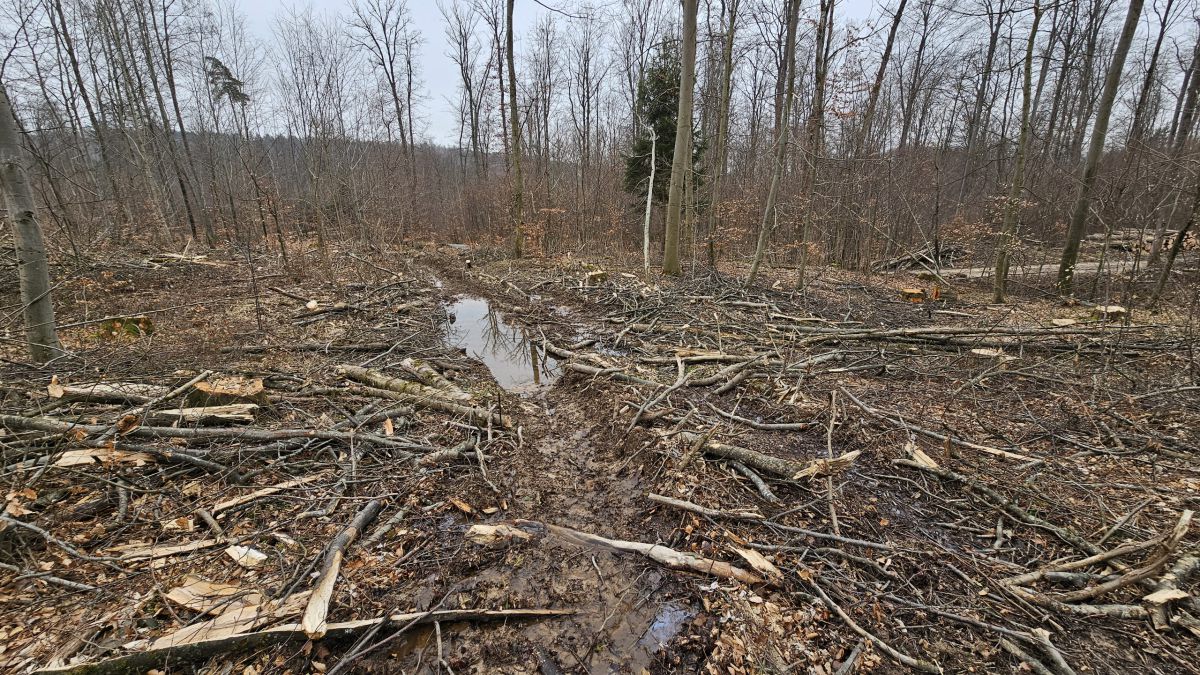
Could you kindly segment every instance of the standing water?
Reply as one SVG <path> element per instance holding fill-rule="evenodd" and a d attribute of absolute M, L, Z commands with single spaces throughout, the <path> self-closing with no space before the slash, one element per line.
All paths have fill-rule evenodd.
<path fill-rule="evenodd" d="M 561 367 L 553 357 L 544 356 L 528 337 L 524 328 L 506 322 L 501 312 L 492 310 L 487 300 L 463 295 L 446 308 L 451 322 L 444 340 L 447 346 L 465 349 L 468 355 L 478 359 L 486 365 L 499 385 L 508 392 L 529 393 L 539 388 L 553 383 L 561 373 Z"/>

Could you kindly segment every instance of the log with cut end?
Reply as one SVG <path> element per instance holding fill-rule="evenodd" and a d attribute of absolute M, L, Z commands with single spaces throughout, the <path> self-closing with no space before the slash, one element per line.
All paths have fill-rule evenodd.
<path fill-rule="evenodd" d="M 63 398 L 74 401 L 82 401 L 104 403 L 145 403 L 168 392 L 166 387 L 144 383 L 128 382 L 61 384 L 53 381 L 47 390 L 52 398 Z"/>
<path fill-rule="evenodd" d="M 329 605 L 346 550 L 358 538 L 360 534 L 378 515 L 383 505 L 379 500 L 372 500 L 361 509 L 351 522 L 330 544 L 325 553 L 323 565 L 305 610 L 301 625 L 308 637 L 317 640 L 326 634 L 328 627 L 326 621 Z"/>
<path fill-rule="evenodd" d="M 366 386 L 354 386 L 349 389 L 350 393 L 355 393 L 400 401 L 424 408 L 463 416 L 475 424 L 486 424 L 490 422 L 508 428 L 513 427 L 510 417 L 479 408 L 463 405 L 434 397 L 416 395 L 390 390 Z"/>
<path fill-rule="evenodd" d="M 418 359 L 406 358 L 401 362 L 401 366 L 428 385 L 446 392 L 456 400 L 468 400 L 472 397 L 469 393 L 462 391 L 459 387 L 449 380 L 431 365 Z"/>
<path fill-rule="evenodd" d="M 378 371 L 353 365 L 340 365 L 337 370 L 344 376 L 355 381 L 378 389 L 382 389 L 424 398 L 439 399 L 450 401 L 464 401 L 470 399 L 470 395 L 456 388 L 450 389 L 445 389 L 428 386 L 400 378 L 392 377 Z"/>
<path fill-rule="evenodd" d="M 215 406 L 193 407 L 157 410 L 149 414 L 152 419 L 183 422 L 197 424 L 254 422 L 254 411 L 260 407 L 256 404 L 248 403 Z"/>
<path fill-rule="evenodd" d="M 269 404 L 262 378 L 248 378 L 237 376 L 220 376 L 196 383 L 186 399 L 188 406 L 198 407 L 253 403 L 261 406 Z"/>

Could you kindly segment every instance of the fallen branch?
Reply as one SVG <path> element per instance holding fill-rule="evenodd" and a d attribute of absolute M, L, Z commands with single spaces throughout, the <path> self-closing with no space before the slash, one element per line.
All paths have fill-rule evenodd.
<path fill-rule="evenodd" d="M 362 432 L 345 432 L 310 429 L 286 429 L 270 430 L 247 428 L 215 427 L 207 428 L 187 428 L 138 426 L 122 434 L 128 436 L 200 440 L 227 439 L 262 442 L 269 442 L 304 438 L 341 441 L 346 443 L 357 442 L 396 448 L 426 450 L 426 446 L 417 446 L 374 434 Z M 34 430 L 56 433 L 66 433 L 103 434 L 112 428 L 106 425 L 91 425 L 60 421 L 47 418 L 28 418 L 15 415 L 0 414 L 0 425 L 12 429 Z"/>
<path fill-rule="evenodd" d="M 702 448 L 706 454 L 737 461 L 755 469 L 766 472 L 789 479 L 807 468 L 806 464 L 774 457 L 753 450 L 709 440 L 703 443 Z M 686 432 L 679 432 L 679 437 L 688 444 L 699 442 L 704 438 L 701 434 Z"/>
<path fill-rule="evenodd" d="M 330 544 L 325 553 L 321 570 L 303 615 L 302 626 L 307 635 L 313 639 L 319 639 L 325 635 L 327 628 L 326 618 L 329 605 L 346 550 L 357 539 L 360 534 L 378 515 L 383 506 L 379 500 L 372 500 L 361 509 L 351 522 Z"/>
<path fill-rule="evenodd" d="M 147 671 L 165 663 L 180 664 L 194 663 L 211 657 L 288 642 L 302 642 L 310 639 L 299 624 L 287 624 L 256 632 L 242 633 L 217 639 L 198 641 L 183 645 L 154 649 L 101 661 L 33 671 L 38 675 L 114 675 Z M 329 639 L 345 638 L 376 627 L 399 627 L 407 624 L 422 625 L 436 622 L 497 621 L 558 617 L 573 614 L 573 610 L 547 609 L 524 609 L 490 610 L 460 609 L 396 614 L 379 618 L 331 624 L 327 624 L 325 637 Z"/>
<path fill-rule="evenodd" d="M 714 518 L 724 518 L 738 520 L 760 521 L 766 519 L 763 515 L 756 512 L 724 511 L 712 509 L 690 502 L 648 492 L 647 497 L 650 501 Z"/>
<path fill-rule="evenodd" d="M 968 477 L 943 468 L 932 467 L 917 461 L 905 459 L 896 459 L 893 464 L 916 469 L 936 476 L 943 479 L 962 483 L 970 490 L 978 494 L 1020 522 L 1049 531 L 1063 541 L 1090 555 L 1096 555 L 1103 552 L 1100 548 L 1064 528 L 1052 524 L 1036 516 L 1021 508 L 991 488 Z"/>
<path fill-rule="evenodd" d="M 823 602 L 843 620 L 855 633 L 868 640 L 891 658 L 908 667 L 924 672 L 940 674 L 943 670 L 938 666 L 928 662 L 911 657 L 895 649 L 881 639 L 861 627 L 837 604 L 830 598 L 815 580 L 815 574 L 813 580 L 807 581 L 808 585 L 814 589 Z"/>
<path fill-rule="evenodd" d="M 518 520 L 513 523 L 515 527 L 525 531 L 547 532 L 566 542 L 581 546 L 596 546 L 609 549 L 640 554 L 671 569 L 688 571 L 741 581 L 748 584 L 762 583 L 763 579 L 751 572 L 725 562 L 705 558 L 682 552 L 657 544 L 611 539 L 569 528 L 535 521 Z"/>
<path fill-rule="evenodd" d="M 1029 462 L 1035 458 L 1026 455 L 982 445 L 936 432 L 913 425 L 895 417 L 890 416 L 865 404 L 843 388 L 839 389 L 858 407 L 868 415 L 878 420 L 887 422 L 904 428 L 912 432 L 942 441 L 952 443 L 959 446 L 977 450 L 991 455 Z"/>

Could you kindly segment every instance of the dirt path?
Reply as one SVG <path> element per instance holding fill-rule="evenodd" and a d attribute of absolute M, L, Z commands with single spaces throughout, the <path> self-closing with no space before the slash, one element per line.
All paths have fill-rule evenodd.
<path fill-rule="evenodd" d="M 534 624 L 514 632 L 511 645 L 531 644 L 544 672 L 560 665 L 593 673 L 640 672 L 653 666 L 657 655 L 698 612 L 685 600 L 672 599 L 694 582 L 651 567 L 638 557 L 545 541 L 507 551 L 497 562 L 454 584 L 452 592 L 472 592 L 480 601 L 508 606 L 531 604 L 572 607 L 577 613 L 567 620 Z M 505 517 L 546 522 L 612 538 L 655 541 L 657 525 L 646 521 L 644 462 L 629 460 L 638 442 L 624 437 L 616 422 L 620 403 L 602 384 L 562 380 L 516 397 L 508 411 L 519 428 L 520 441 L 492 472 L 491 479 L 511 497 Z M 451 282 L 443 286 L 443 295 L 454 296 L 461 292 L 511 307 L 513 303 L 502 289 L 479 284 L 461 286 Z M 478 639 L 496 644 L 497 636 L 480 634 Z M 525 327 L 534 333 L 540 326 L 526 321 Z M 576 330 L 589 331 L 593 326 L 576 324 Z M 570 305 L 556 301 L 559 312 Z M 491 668 L 501 665 L 493 655 Z"/>

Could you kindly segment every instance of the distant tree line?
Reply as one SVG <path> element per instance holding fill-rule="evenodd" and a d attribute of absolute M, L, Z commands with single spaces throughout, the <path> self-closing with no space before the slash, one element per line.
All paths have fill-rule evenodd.
<path fill-rule="evenodd" d="M 732 258 L 809 269 L 822 264 L 867 270 L 872 262 L 922 250 L 936 258 L 951 242 L 996 265 L 1066 262 L 1085 235 L 1138 229 L 1151 243 L 1138 264 L 1162 267 L 1200 211 L 1195 130 L 1200 84 L 1200 12 L 1194 0 L 884 0 L 869 19 L 850 21 L 837 0 L 620 0 L 548 10 L 525 0 L 443 1 L 441 34 L 416 25 L 406 0 L 354 0 L 336 15 L 286 10 L 266 38 L 251 33 L 244 15 L 222 0 L 0 0 L 1 73 L 24 143 L 30 185 L 50 241 L 69 250 L 136 241 L 159 246 L 235 242 L 278 249 L 350 239 L 389 243 L 419 236 L 515 244 L 515 252 L 647 248 L 657 263 L 678 242 L 676 262 L 688 267 Z M 442 43 L 455 68 L 457 95 L 451 103 L 458 140 L 448 149 L 423 140 L 427 124 L 445 105 L 427 96 L 418 54 L 425 41 Z M 691 66 L 690 119 L 682 122 L 679 83 Z M 513 5 L 540 16 L 529 30 L 512 30 Z"/>

